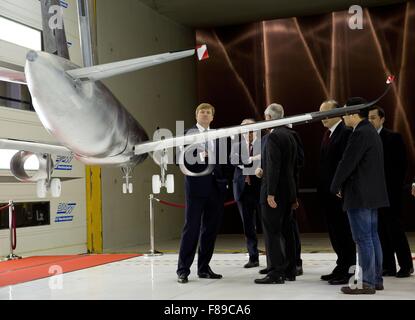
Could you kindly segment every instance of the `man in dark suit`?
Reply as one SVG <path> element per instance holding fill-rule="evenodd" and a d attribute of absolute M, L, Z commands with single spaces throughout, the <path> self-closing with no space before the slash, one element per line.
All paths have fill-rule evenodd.
<path fill-rule="evenodd" d="M 350 277 L 349 270 L 356 262 L 356 255 L 355 244 L 353 240 L 347 215 L 343 210 L 341 200 L 330 192 L 330 187 L 338 165 L 342 157 L 352 130 L 344 125 L 340 117 L 322 120 L 323 126 L 327 129 L 322 140 L 320 152 L 320 163 L 318 191 L 320 202 L 326 219 L 330 241 L 337 256 L 336 266 L 330 274 L 322 275 L 321 279 L 333 285 L 344 284 L 348 283 Z M 341 107 L 335 100 L 327 100 L 322 103 L 320 107 L 320 111 L 326 111 Z"/>
<path fill-rule="evenodd" d="M 266 143 L 264 147 L 264 154 L 262 158 L 262 178 L 260 199 L 261 207 L 261 214 L 263 221 L 264 235 L 267 258 L 267 274 L 265 278 L 255 280 L 255 283 L 262 284 L 283 284 L 286 278 L 289 280 L 295 280 L 296 273 L 295 254 L 295 243 L 292 219 L 292 207 L 297 200 L 295 177 L 296 157 L 297 152 L 295 139 L 287 127 L 277 127 L 270 132 Z M 269 106 L 265 112 L 267 116 L 267 110 L 272 119 L 280 119 L 284 115 L 282 106 L 275 104 L 274 108 Z"/>
<path fill-rule="evenodd" d="M 299 229 L 297 220 L 295 216 L 295 210 L 300 206 L 297 200 L 293 206 L 293 210 L 291 218 L 292 226 L 292 230 L 294 238 L 294 247 L 292 247 L 291 241 L 286 241 L 289 260 L 295 255 L 296 272 L 296 276 L 299 276 L 303 274 L 301 254 L 301 242 Z M 287 126 L 290 132 L 293 136 L 296 142 L 297 155 L 297 159 L 294 173 L 294 177 L 296 182 L 296 188 L 297 196 L 299 193 L 299 188 L 300 172 L 304 165 L 305 160 L 303 144 L 299 135 L 291 126 Z M 284 116 L 284 110 L 282 106 L 273 102 L 266 109 L 264 113 L 264 117 L 266 121 L 277 119 Z M 270 130 L 267 130 L 261 139 L 261 157 L 265 159 L 265 148 L 268 138 Z M 262 168 L 258 167 L 255 173 L 258 178 L 262 178 L 263 172 Z M 268 274 L 269 270 L 265 268 L 259 271 L 260 274 Z M 287 230 L 288 234 L 285 238 L 292 239 L 291 234 L 291 230 Z M 295 280 L 294 275 L 288 279 L 291 280 Z M 270 263 L 267 255 L 267 265 L 270 265 Z"/>
<path fill-rule="evenodd" d="M 236 200 L 243 224 L 243 228 L 246 239 L 249 256 L 249 261 L 243 266 L 246 268 L 259 267 L 259 261 L 258 242 L 256 232 L 256 217 L 259 213 L 259 207 L 260 181 L 255 175 L 255 169 L 259 166 L 261 150 L 260 141 L 256 132 L 250 132 L 242 136 L 240 142 L 233 144 L 230 158 L 232 163 L 235 167 L 233 181 L 233 187 L 234 199 Z M 255 123 L 254 119 L 246 119 L 241 122 L 242 125 Z"/>
<path fill-rule="evenodd" d="M 202 145 L 200 149 L 191 150 L 192 154 L 186 155 L 185 165 L 193 172 L 202 172 L 205 168 L 211 155 L 217 161 L 211 174 L 203 176 L 185 176 L 185 195 L 186 199 L 185 218 L 185 223 L 182 233 L 177 272 L 179 283 L 187 283 L 190 272 L 190 268 L 193 262 L 199 240 L 200 240 L 198 252 L 198 274 L 199 278 L 215 279 L 222 279 L 222 275 L 214 273 L 210 268 L 209 263 L 213 254 L 215 241 L 220 225 L 223 213 L 224 197 L 227 181 L 222 167 L 217 160 L 218 156 L 218 143 L 213 140 Z M 196 116 L 197 124 L 188 131 L 199 132 L 203 132 L 210 129 L 210 124 L 213 120 L 214 114 L 214 107 L 206 103 L 201 103 L 196 110 Z M 186 163 L 186 159 L 194 157 L 193 164 Z"/>
<path fill-rule="evenodd" d="M 385 113 L 383 109 L 376 105 L 375 108 L 369 112 L 369 120 L 378 132 L 383 144 L 384 166 L 386 183 L 390 204 L 390 208 L 383 208 L 379 210 L 379 234 L 383 251 L 383 276 L 409 277 L 414 271 L 411 250 L 400 219 L 402 211 L 402 196 L 407 166 L 407 160 L 405 146 L 401 135 L 383 127 L 385 120 Z M 395 252 L 400 267 L 400 271 L 396 272 Z"/>
<path fill-rule="evenodd" d="M 389 206 L 383 164 L 383 151 L 382 142 L 377 132 L 367 119 L 369 111 L 366 107 L 357 114 L 352 114 L 343 116 L 346 125 L 353 128 L 348 144 L 334 176 L 331 187 L 331 192 L 344 200 L 343 209 L 347 211 L 353 238 L 358 247 L 359 261 L 361 269 L 362 285 L 356 287 L 351 285 L 340 288 L 344 294 L 374 294 L 378 290 L 383 290 L 382 267 L 382 250 L 377 230 L 378 220 L 377 208 Z M 358 97 L 347 99 L 345 108 L 366 103 L 365 99 Z"/>
<path fill-rule="evenodd" d="M 300 233 L 295 211 L 299 207 L 299 203 L 298 198 L 293 208 L 293 213 L 292 217 L 295 245 L 296 275 L 298 276 L 303 275 L 303 271 L 301 255 L 301 244 Z M 296 188 L 297 196 L 299 196 L 300 177 L 300 173 L 305 164 L 305 160 L 304 147 L 301 139 L 299 134 L 293 129 L 289 127 L 292 134 L 296 141 L 297 157 L 296 166 L 294 174 L 295 174 Z"/>

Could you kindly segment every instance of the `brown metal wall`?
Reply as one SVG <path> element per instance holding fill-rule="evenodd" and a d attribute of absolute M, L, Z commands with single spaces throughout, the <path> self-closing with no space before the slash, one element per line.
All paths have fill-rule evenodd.
<path fill-rule="evenodd" d="M 385 109 L 387 116 L 386 127 L 400 132 L 404 137 L 408 150 L 410 167 L 408 171 L 408 184 L 415 174 L 415 146 L 414 142 L 415 96 L 415 2 L 409 2 L 402 4 L 364 10 L 363 30 L 351 30 L 348 23 L 351 16 L 346 11 L 316 16 L 274 20 L 245 25 L 197 31 L 197 43 L 208 43 L 210 58 L 198 67 L 198 101 L 208 101 L 217 108 L 214 126 L 219 127 L 238 124 L 243 118 L 254 117 L 260 120 L 266 106 L 273 101 L 283 104 L 287 115 L 316 111 L 323 100 L 333 98 L 343 103 L 348 96 L 362 96 L 371 101 L 384 91 L 386 75 L 393 74 L 397 76 L 397 81 L 388 96 L 379 103 Z M 312 189 L 316 187 L 320 143 L 324 127 L 319 123 L 296 127 L 302 138 L 305 146 L 306 162 L 301 181 L 301 189 Z M 302 193 L 302 209 L 297 212 L 302 232 L 319 232 L 325 230 L 324 220 L 320 213 L 315 193 Z M 404 219 L 406 230 L 415 230 L 414 202 L 406 189 Z M 235 219 L 239 219 L 235 208 L 226 211 L 222 233 L 234 233 Z"/>

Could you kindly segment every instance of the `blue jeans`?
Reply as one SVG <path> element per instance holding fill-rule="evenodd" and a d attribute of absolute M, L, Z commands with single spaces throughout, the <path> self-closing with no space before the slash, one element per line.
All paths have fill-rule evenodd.
<path fill-rule="evenodd" d="M 349 220 L 353 239 L 357 245 L 358 251 L 359 264 L 362 271 L 361 277 L 366 285 L 373 287 L 377 285 L 383 284 L 382 273 L 382 250 L 378 234 L 378 214 L 376 209 L 358 208 L 360 209 L 351 209 L 347 210 Z"/>

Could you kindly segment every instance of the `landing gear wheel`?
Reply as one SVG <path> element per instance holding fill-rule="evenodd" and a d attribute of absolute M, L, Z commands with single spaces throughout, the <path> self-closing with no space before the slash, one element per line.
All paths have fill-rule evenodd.
<path fill-rule="evenodd" d="M 125 183 L 123 183 L 122 188 L 122 193 L 125 194 L 127 193 L 127 184 Z"/>
<path fill-rule="evenodd" d="M 153 194 L 158 194 L 160 193 L 161 183 L 160 176 L 158 175 L 153 175 L 152 178 L 152 188 Z"/>
<path fill-rule="evenodd" d="M 36 186 L 37 197 L 40 198 L 45 198 L 47 193 L 46 179 L 42 179 L 37 181 Z"/>
<path fill-rule="evenodd" d="M 58 178 L 53 178 L 51 181 L 50 189 L 52 197 L 56 198 L 60 197 L 62 188 L 61 184 L 61 180 Z"/>
<path fill-rule="evenodd" d="M 131 195 L 133 192 L 133 185 L 134 184 L 130 183 L 128 185 L 128 191 Z"/>
<path fill-rule="evenodd" d="M 172 174 L 168 174 L 166 178 L 166 185 L 167 193 L 174 193 L 174 175 Z"/>

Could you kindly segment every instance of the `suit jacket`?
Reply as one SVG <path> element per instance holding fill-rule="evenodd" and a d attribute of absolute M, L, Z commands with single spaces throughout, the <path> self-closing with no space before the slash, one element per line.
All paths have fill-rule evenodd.
<path fill-rule="evenodd" d="M 405 146 L 401 135 L 385 128 L 383 128 L 379 134 L 383 144 L 384 158 L 384 166 L 386 183 L 390 202 L 400 201 L 402 194 L 407 167 L 407 159 Z"/>
<path fill-rule="evenodd" d="M 240 168 L 240 164 L 246 168 L 250 168 L 250 170 L 254 170 L 260 165 L 260 161 L 255 161 L 250 164 L 246 164 L 249 153 L 246 142 L 243 140 L 240 142 L 232 145 L 231 156 L 231 162 L 235 167 L 233 178 L 233 191 L 234 197 L 236 201 L 240 201 L 246 186 L 245 179 L 246 176 L 243 173 L 243 169 Z M 261 181 L 254 175 L 250 175 L 251 187 L 250 191 L 253 192 L 255 197 L 259 199 Z M 253 146 L 253 157 L 261 153 L 259 139 L 255 139 Z"/>
<path fill-rule="evenodd" d="M 340 122 L 331 135 L 330 139 L 327 144 L 322 143 L 320 150 L 320 164 L 318 190 L 322 197 L 327 197 L 330 192 L 330 187 L 338 165 L 342 157 L 347 145 L 349 137 L 352 132 L 350 128 L 346 127 L 344 123 Z"/>
<path fill-rule="evenodd" d="M 261 187 L 261 193 L 260 202 L 263 204 L 267 203 L 267 195 L 275 195 L 275 202 L 294 203 L 297 197 L 296 193 L 295 170 L 297 163 L 297 148 L 295 139 L 293 135 L 287 127 L 277 127 L 269 134 L 264 149 L 265 156 L 262 160 L 263 172 Z"/>
<path fill-rule="evenodd" d="M 304 147 L 301 139 L 298 133 L 294 130 L 290 128 L 289 129 L 289 130 L 293 136 L 296 142 L 297 152 L 297 158 L 296 165 L 294 173 L 296 185 L 296 188 L 297 198 L 299 193 L 300 173 L 305 164 L 305 160 Z"/>
<path fill-rule="evenodd" d="M 185 190 L 186 196 L 197 197 L 208 197 L 212 189 L 216 185 L 221 193 L 225 193 L 227 188 L 227 180 L 225 170 L 221 164 L 219 164 L 219 144 L 215 139 L 214 143 L 215 147 L 215 152 L 216 162 L 215 167 L 211 174 L 205 176 L 195 177 L 189 176 L 185 176 Z M 192 164 L 187 163 L 185 158 L 185 166 L 193 172 L 201 172 L 205 169 L 207 165 L 198 163 Z M 199 131 L 197 126 L 193 126 L 193 127 L 185 131 L 185 134 L 191 130 L 197 132 Z M 193 150 L 193 156 L 197 157 L 197 150 Z"/>
<path fill-rule="evenodd" d="M 367 208 L 374 209 L 389 206 L 389 202 L 387 192 L 385 180 L 383 160 L 383 151 L 382 142 L 376 130 L 366 118 L 359 123 L 350 137 L 348 144 L 341 160 L 338 166 L 331 185 L 331 192 L 335 194 L 341 191 L 344 199 L 343 206 L 343 210 L 362 208 Z"/>

